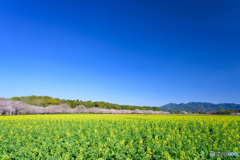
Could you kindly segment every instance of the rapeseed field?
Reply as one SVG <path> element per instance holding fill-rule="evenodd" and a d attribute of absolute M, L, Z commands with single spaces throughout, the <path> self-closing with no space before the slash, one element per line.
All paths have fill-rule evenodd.
<path fill-rule="evenodd" d="M 174 159 L 184 159 L 188 160 L 199 159 L 232 159 L 233 157 L 220 156 L 210 157 L 210 152 L 239 152 L 240 146 L 240 116 L 187 116 L 165 115 L 112 115 L 90 114 L 70 114 L 66 115 L 32 115 L 10 116 L 0 116 L 0 158 L 5 159 L 92 159 L 96 160 L 115 159 L 140 159 L 162 159 L 167 160 Z"/>

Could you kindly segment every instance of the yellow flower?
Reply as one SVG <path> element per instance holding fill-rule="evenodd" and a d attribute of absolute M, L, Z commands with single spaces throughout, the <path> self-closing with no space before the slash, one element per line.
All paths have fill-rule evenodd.
<path fill-rule="evenodd" d="M 183 151 L 181 151 L 180 155 L 180 159 L 186 159 L 184 158 L 185 156 L 185 152 Z"/>
<path fill-rule="evenodd" d="M 180 139 L 178 142 L 179 147 L 180 146 L 182 146 L 182 143 Z"/>
<path fill-rule="evenodd" d="M 233 150 L 233 152 L 238 152 L 238 148 L 236 146 Z"/>
<path fill-rule="evenodd" d="M 166 145 L 168 143 L 166 141 L 162 141 L 164 142 L 162 143 Z"/>
<path fill-rule="evenodd" d="M 120 145 L 123 146 L 124 146 L 125 142 L 123 139 L 121 142 L 120 140 Z"/>

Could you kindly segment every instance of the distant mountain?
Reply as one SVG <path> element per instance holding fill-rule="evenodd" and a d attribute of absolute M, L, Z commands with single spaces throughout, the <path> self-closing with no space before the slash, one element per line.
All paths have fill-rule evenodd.
<path fill-rule="evenodd" d="M 197 102 L 191 102 L 187 103 L 179 103 L 181 104 L 171 103 L 167 104 L 160 107 L 159 108 L 163 111 L 175 111 L 173 110 L 181 111 L 201 112 L 200 111 L 206 112 L 222 110 L 240 110 L 240 104 L 228 103 L 215 104 L 211 103 Z"/>

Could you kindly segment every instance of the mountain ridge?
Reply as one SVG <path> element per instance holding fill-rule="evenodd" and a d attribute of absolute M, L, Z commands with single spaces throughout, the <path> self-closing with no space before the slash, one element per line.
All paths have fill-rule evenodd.
<path fill-rule="evenodd" d="M 217 104 L 206 102 L 190 102 L 186 103 L 178 103 L 180 104 L 175 103 L 171 103 L 164 105 L 160 107 L 159 108 L 163 111 L 175 111 L 173 110 L 179 111 L 183 111 L 200 112 L 212 112 L 220 110 L 240 110 L 240 104 L 230 103 L 221 103 Z"/>

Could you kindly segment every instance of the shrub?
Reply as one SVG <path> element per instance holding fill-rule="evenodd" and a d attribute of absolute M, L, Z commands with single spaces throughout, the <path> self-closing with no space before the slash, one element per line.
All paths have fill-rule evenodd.
<path fill-rule="evenodd" d="M 20 101 L 20 97 L 14 97 L 10 98 L 10 100 L 15 101 Z"/>

